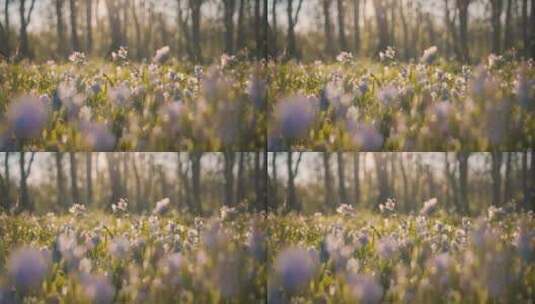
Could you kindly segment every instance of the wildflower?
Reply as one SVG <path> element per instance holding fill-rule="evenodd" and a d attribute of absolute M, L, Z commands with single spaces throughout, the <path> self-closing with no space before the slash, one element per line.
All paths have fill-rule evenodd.
<path fill-rule="evenodd" d="M 382 88 L 381 88 L 377 94 L 377 99 L 386 106 L 390 106 L 391 105 L 398 100 L 399 95 L 400 93 L 398 89 L 393 85 L 388 85 Z"/>
<path fill-rule="evenodd" d="M 350 288 L 351 293 L 358 301 L 358 303 L 369 304 L 380 303 L 383 295 L 383 289 L 379 283 L 372 277 L 367 275 L 351 274 L 347 277 L 347 282 Z"/>
<path fill-rule="evenodd" d="M 377 251 L 380 257 L 384 259 L 388 259 L 394 257 L 392 256 L 396 255 L 399 247 L 399 245 L 396 240 L 392 237 L 382 237 L 384 238 L 380 239 L 377 245 Z"/>
<path fill-rule="evenodd" d="M 127 47 L 123 46 L 120 46 L 119 50 L 116 52 L 112 52 L 112 60 L 115 61 L 120 62 L 124 62 L 128 60 L 128 51 Z"/>
<path fill-rule="evenodd" d="M 519 254 L 523 259 L 527 262 L 533 261 L 535 257 L 535 232 L 531 230 L 527 227 L 527 223 L 523 222 L 520 226 L 519 230 L 516 234 L 516 236 L 513 242 L 514 246 L 516 247 Z"/>
<path fill-rule="evenodd" d="M 39 101 L 38 97 L 27 95 L 29 96 L 23 96 L 10 103 L 7 110 L 7 121 L 9 129 L 11 130 L 16 138 L 23 140 L 31 139 L 39 136 L 45 127 L 48 120 L 48 110 L 46 109 L 46 105 Z"/>
<path fill-rule="evenodd" d="M 219 211 L 220 215 L 220 218 L 223 220 L 236 214 L 237 214 L 237 212 L 236 208 L 224 206 L 222 206 Z"/>
<path fill-rule="evenodd" d="M 356 123 L 352 120 L 348 120 L 347 125 L 348 130 L 350 133 L 354 144 L 364 151 L 374 151 L 378 150 L 382 147 L 383 143 L 383 137 L 381 133 L 373 126 L 365 123 Z"/>
<path fill-rule="evenodd" d="M 108 246 L 108 250 L 110 254 L 114 257 L 119 258 L 123 258 L 127 256 L 129 252 L 130 246 L 130 244 L 128 240 L 122 237 L 117 237 L 112 240 Z"/>
<path fill-rule="evenodd" d="M 120 198 L 118 203 L 116 204 L 112 204 L 112 212 L 115 214 L 124 214 L 128 213 L 128 203 L 126 199 L 122 198 Z"/>
<path fill-rule="evenodd" d="M 157 64 L 160 64 L 165 62 L 169 57 L 170 52 L 170 48 L 169 46 L 165 46 L 157 50 L 155 56 L 154 56 L 152 61 Z"/>
<path fill-rule="evenodd" d="M 274 266 L 275 271 L 280 275 L 282 286 L 287 290 L 291 292 L 297 291 L 307 285 L 312 278 L 314 274 L 316 267 L 313 260 L 306 249 L 295 247 L 291 247 L 283 250 L 275 259 Z"/>
<path fill-rule="evenodd" d="M 424 202 L 424 206 L 423 207 L 420 211 L 420 215 L 427 216 L 432 214 L 437 208 L 438 204 L 438 200 L 436 198 L 432 198 Z"/>
<path fill-rule="evenodd" d="M 129 99 L 132 93 L 130 89 L 125 83 L 121 83 L 121 84 L 115 87 L 109 89 L 108 93 L 108 97 L 110 101 L 119 106 L 126 106 Z"/>
<path fill-rule="evenodd" d="M 346 63 L 350 62 L 353 58 L 353 55 L 351 53 L 347 52 L 341 52 L 338 56 L 337 54 L 336 60 L 341 63 Z"/>
<path fill-rule="evenodd" d="M 312 104 L 312 100 L 303 96 L 298 95 L 286 99 L 278 103 L 275 110 L 275 115 L 282 137 L 289 139 L 298 139 L 306 136 L 315 118 L 315 112 Z"/>
<path fill-rule="evenodd" d="M 258 111 L 263 109 L 266 96 L 266 81 L 260 78 L 255 74 L 248 82 L 247 89 L 247 93 L 249 97 L 255 106 Z"/>
<path fill-rule="evenodd" d="M 353 207 L 351 205 L 345 204 L 340 204 L 338 208 L 336 210 L 337 213 L 342 215 L 349 216 L 353 216 L 355 215 L 355 211 Z"/>
<path fill-rule="evenodd" d="M 379 54 L 380 58 L 380 60 L 385 62 L 394 61 L 396 56 L 396 51 L 393 47 L 389 46 L 388 46 L 386 50 L 383 52 L 382 50 Z"/>
<path fill-rule="evenodd" d="M 527 67 L 522 67 L 519 72 L 517 78 L 515 88 L 515 93 L 517 97 L 518 102 L 524 109 L 531 110 L 535 110 L 535 81 L 528 79 L 527 72 Z"/>
<path fill-rule="evenodd" d="M 222 54 L 220 58 L 220 64 L 221 68 L 226 68 L 224 67 L 230 66 L 236 62 L 236 58 L 234 55 Z"/>
<path fill-rule="evenodd" d="M 84 205 L 78 204 L 73 204 L 69 209 L 69 213 L 74 214 L 72 215 L 77 216 L 79 217 L 84 215 L 86 211 L 86 209 Z"/>
<path fill-rule="evenodd" d="M 156 205 L 152 212 L 152 213 L 156 215 L 160 215 L 165 213 L 169 210 L 170 200 L 169 198 L 164 198 L 156 203 Z"/>
<path fill-rule="evenodd" d="M 106 125 L 101 123 L 86 123 L 88 122 L 82 124 L 81 129 L 82 137 L 89 148 L 95 151 L 110 151 L 114 149 L 115 143 L 115 136 L 111 133 Z"/>
<path fill-rule="evenodd" d="M 78 65 L 83 65 L 86 61 L 86 57 L 84 53 L 80 52 L 73 52 L 69 57 L 69 61 Z"/>
<path fill-rule="evenodd" d="M 86 296 L 91 303 L 95 303 L 102 304 L 112 303 L 115 294 L 115 290 L 110 281 L 108 277 L 101 275 L 82 274 L 80 279 L 82 288 Z"/>
<path fill-rule="evenodd" d="M 259 261 L 263 261 L 265 258 L 266 251 L 265 242 L 266 242 L 264 233 L 258 228 L 257 227 L 253 227 L 249 233 L 249 235 L 247 241 L 247 246 L 249 250 L 250 254 L 251 254 Z"/>
<path fill-rule="evenodd" d="M 7 272 L 9 277 L 18 291 L 25 293 L 35 289 L 39 288 L 41 284 L 47 275 L 49 270 L 50 262 L 47 255 L 43 252 L 37 249 L 29 247 L 23 247 L 13 251 L 10 255 L 7 262 Z"/>
<path fill-rule="evenodd" d="M 396 202 L 394 199 L 390 198 L 388 198 L 386 202 L 384 204 L 380 204 L 379 207 L 381 213 L 385 214 L 394 213 L 395 211 Z"/>
<path fill-rule="evenodd" d="M 432 46 L 424 51 L 423 55 L 420 60 L 422 63 L 431 64 L 436 58 L 436 54 L 437 56 L 438 49 L 436 46 Z"/>

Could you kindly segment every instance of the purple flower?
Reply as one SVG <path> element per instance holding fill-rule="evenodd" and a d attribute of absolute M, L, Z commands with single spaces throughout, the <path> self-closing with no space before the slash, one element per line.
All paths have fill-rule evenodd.
<path fill-rule="evenodd" d="M 42 282 L 48 274 L 50 263 L 49 256 L 43 252 L 37 249 L 29 247 L 23 247 L 13 251 L 9 257 L 7 263 L 7 272 L 16 289 L 24 293 L 39 288 Z"/>
<path fill-rule="evenodd" d="M 81 127 L 81 132 L 83 136 L 85 142 L 89 148 L 95 151 L 110 151 L 114 149 L 116 139 L 114 135 L 111 133 L 106 125 L 101 123 L 92 123 L 84 122 Z"/>
<path fill-rule="evenodd" d="M 372 125 L 364 123 L 357 123 L 353 120 L 347 120 L 347 128 L 351 135 L 354 143 L 360 149 L 364 151 L 374 151 L 378 150 L 382 147 L 383 143 L 383 137 L 381 133 Z"/>
<path fill-rule="evenodd" d="M 130 246 L 130 242 L 126 239 L 122 237 L 115 237 L 108 246 L 109 253 L 113 256 L 117 258 L 123 258 L 127 256 L 129 252 Z"/>
<path fill-rule="evenodd" d="M 420 211 L 420 215 L 426 216 L 430 215 L 437 209 L 438 201 L 436 198 L 432 198 L 424 202 L 424 205 Z"/>
<path fill-rule="evenodd" d="M 103 304 L 112 303 L 115 294 L 115 290 L 110 281 L 106 276 L 100 275 L 95 275 L 83 274 L 80 279 L 83 290 L 87 298 L 93 303 Z"/>
<path fill-rule="evenodd" d="M 165 213 L 169 210 L 170 200 L 169 198 L 164 198 L 156 203 L 156 205 L 152 212 L 152 213 L 156 215 L 160 215 Z"/>
<path fill-rule="evenodd" d="M 297 94 L 296 96 L 290 97 L 278 103 L 275 110 L 275 117 L 278 123 L 280 134 L 287 139 L 298 139 L 306 136 L 315 118 L 315 112 L 311 99 Z"/>
<path fill-rule="evenodd" d="M 306 249 L 295 247 L 291 247 L 282 251 L 275 260 L 274 265 L 275 270 L 280 277 L 282 285 L 284 288 L 291 292 L 296 291 L 306 286 L 313 276 L 316 269 L 315 261 Z"/>
<path fill-rule="evenodd" d="M 380 239 L 377 245 L 377 251 L 380 257 L 384 259 L 388 259 L 396 255 L 398 250 L 399 245 L 398 244 L 396 240 L 392 237 L 382 237 L 384 238 Z"/>
<path fill-rule="evenodd" d="M 391 105 L 398 100 L 400 93 L 399 89 L 393 85 L 388 85 L 382 88 L 381 88 L 377 94 L 377 99 L 386 106 L 390 106 Z"/>
<path fill-rule="evenodd" d="M 379 283 L 372 277 L 367 275 L 352 274 L 347 277 L 347 282 L 350 288 L 351 294 L 357 299 L 359 303 L 366 304 L 371 304 L 378 303 L 381 301 L 383 294 L 383 289 Z"/>
<path fill-rule="evenodd" d="M 48 120 L 48 111 L 45 104 L 40 101 L 38 97 L 30 95 L 26 95 L 19 98 L 10 103 L 7 110 L 7 118 L 8 126 L 17 139 L 31 139 L 39 136 L 44 128 Z"/>

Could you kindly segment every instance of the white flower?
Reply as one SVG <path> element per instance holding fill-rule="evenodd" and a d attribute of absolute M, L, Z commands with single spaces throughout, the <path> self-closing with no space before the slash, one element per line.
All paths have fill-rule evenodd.
<path fill-rule="evenodd" d="M 112 212 L 115 214 L 124 214 L 128 213 L 128 203 L 126 199 L 122 198 L 120 198 L 118 203 L 116 204 L 112 204 Z"/>
<path fill-rule="evenodd" d="M 156 207 L 153 209 L 152 213 L 156 215 L 158 215 L 166 213 L 169 209 L 170 199 L 168 198 L 164 198 L 156 203 Z"/>
<path fill-rule="evenodd" d="M 423 63 L 431 64 L 436 58 L 437 52 L 438 52 L 438 48 L 435 46 L 433 46 L 425 50 L 420 60 Z"/>
<path fill-rule="evenodd" d="M 221 220 L 222 219 L 225 219 L 230 216 L 237 214 L 237 212 L 236 208 L 224 206 L 222 206 L 219 211 Z"/>
<path fill-rule="evenodd" d="M 157 50 L 155 55 L 153 58 L 153 62 L 159 64 L 164 62 L 169 58 L 170 48 L 169 46 L 165 46 Z"/>
<path fill-rule="evenodd" d="M 123 258 L 127 256 L 129 252 L 130 246 L 130 242 L 126 239 L 122 237 L 115 237 L 108 246 L 109 253 L 114 257 L 119 258 Z"/>
<path fill-rule="evenodd" d="M 337 213 L 346 216 L 353 216 L 355 215 L 355 211 L 353 207 L 351 205 L 345 204 L 341 204 L 336 210 Z"/>
<path fill-rule="evenodd" d="M 69 60 L 74 63 L 80 65 L 84 64 L 86 61 L 86 57 L 84 53 L 80 52 L 74 52 L 69 56 Z"/>
<path fill-rule="evenodd" d="M 424 206 L 423 207 L 420 211 L 420 215 L 427 216 L 431 214 L 437 209 L 438 201 L 436 198 L 432 198 L 424 202 Z"/>
<path fill-rule="evenodd" d="M 393 213 L 395 212 L 396 202 L 394 199 L 390 198 L 388 198 L 386 202 L 383 204 L 379 204 L 380 212 L 384 214 Z"/>
<path fill-rule="evenodd" d="M 337 61 L 341 63 L 345 63 L 349 62 L 353 59 L 353 55 L 351 53 L 347 52 L 341 52 L 336 58 Z"/>
<path fill-rule="evenodd" d="M 85 214 L 86 210 L 85 206 L 80 204 L 74 204 L 69 208 L 69 212 L 75 216 L 82 216 Z"/>

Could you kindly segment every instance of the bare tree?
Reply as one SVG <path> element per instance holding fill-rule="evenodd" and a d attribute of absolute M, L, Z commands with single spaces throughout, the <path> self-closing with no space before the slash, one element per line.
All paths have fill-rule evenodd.
<path fill-rule="evenodd" d="M 338 179 L 339 201 L 341 203 L 347 204 L 348 202 L 345 180 L 345 162 L 343 152 L 338 151 L 337 154 L 337 163 Z"/>
<path fill-rule="evenodd" d="M 1 54 L 8 59 L 11 55 L 10 36 L 11 27 L 10 29 L 9 7 L 12 0 L 4 0 L 4 22 L 0 21 L 0 40 L 3 41 L 3 46 L 0 50 L 0 54 Z"/>
<path fill-rule="evenodd" d="M 93 47 L 93 29 L 92 24 L 93 8 L 92 6 L 93 0 L 86 0 L 86 51 L 89 55 L 92 51 Z"/>
<path fill-rule="evenodd" d="M 192 201 L 193 211 L 199 215 L 203 215 L 203 211 L 201 197 L 201 160 L 203 153 L 201 152 L 190 152 L 189 155 L 191 166 Z"/>
<path fill-rule="evenodd" d="M 497 54 L 501 52 L 501 25 L 502 27 L 501 18 L 503 10 L 503 0 L 490 0 L 491 8 L 491 14 L 492 36 L 492 51 Z"/>
<path fill-rule="evenodd" d="M 360 0 L 353 0 L 353 21 L 354 41 L 354 50 L 355 54 L 358 54 L 360 50 L 361 46 L 360 29 Z"/>
<path fill-rule="evenodd" d="M 468 197 L 468 176 L 469 162 L 468 162 L 470 154 L 469 152 L 458 152 L 457 157 L 459 168 L 459 203 L 461 208 L 459 211 L 464 214 L 469 215 L 470 211 Z"/>
<path fill-rule="evenodd" d="M 0 172 L 0 197 L 2 198 L 0 202 L 0 206 L 5 210 L 10 210 L 11 206 L 11 192 L 10 188 L 11 184 L 10 167 L 9 162 L 10 153 L 5 151 L 4 156 L 4 160 L 3 164 L 4 168 L 3 176 Z"/>
<path fill-rule="evenodd" d="M 19 22 L 20 26 L 19 37 L 19 54 L 21 58 L 33 58 L 33 53 L 30 47 L 29 42 L 27 28 L 30 23 L 36 0 L 31 0 L 30 6 L 28 10 L 26 8 L 27 0 L 19 0 Z"/>
<path fill-rule="evenodd" d="M 343 51 L 347 51 L 348 47 L 345 30 L 345 9 L 344 0 L 337 0 L 337 9 L 338 23 L 339 39 L 340 49 Z"/>
<path fill-rule="evenodd" d="M 232 206 L 234 203 L 234 175 L 235 153 L 231 151 L 226 151 L 223 153 L 224 159 L 224 167 L 225 193 L 224 204 L 227 206 Z"/>
<path fill-rule="evenodd" d="M 70 15 L 70 19 L 71 39 L 72 48 L 75 52 L 80 50 L 80 46 L 77 29 L 77 13 L 76 0 L 69 0 Z"/>
<path fill-rule="evenodd" d="M 195 62 L 202 63 L 203 61 L 202 51 L 201 44 L 201 8 L 205 0 L 189 0 L 189 6 L 191 14 L 191 36 L 192 44 L 193 58 L 192 58 Z"/>
<path fill-rule="evenodd" d="M 325 51 L 327 55 L 331 57 L 335 55 L 333 32 L 333 26 L 331 20 L 331 14 L 330 7 L 331 9 L 332 0 L 322 0 L 323 13 L 324 19 L 325 46 Z"/>
<path fill-rule="evenodd" d="M 324 205 L 326 209 L 330 206 L 334 207 L 337 205 L 334 201 L 333 185 L 331 169 L 330 162 L 331 156 L 330 152 L 323 152 L 322 154 L 323 158 L 324 174 L 324 186 L 325 190 Z"/>
<path fill-rule="evenodd" d="M 359 204 L 360 202 L 361 196 L 360 177 L 359 179 L 360 169 L 360 153 L 358 152 L 354 152 L 353 155 L 353 170 L 354 190 L 354 198 L 355 204 Z"/>
<path fill-rule="evenodd" d="M 389 187 L 388 176 L 387 166 L 388 164 L 386 155 L 383 153 L 374 153 L 373 156 L 374 156 L 376 173 L 378 187 L 378 191 L 377 205 L 386 201 L 389 197 L 391 195 Z"/>
<path fill-rule="evenodd" d="M 456 0 L 458 13 L 459 17 L 459 37 L 461 48 L 460 46 L 462 57 L 461 59 L 465 62 L 470 62 L 469 46 L 468 41 L 469 39 L 468 34 L 469 12 L 469 7 L 473 0 Z"/>
<path fill-rule="evenodd" d="M 72 202 L 75 203 L 80 203 L 80 198 L 77 180 L 78 178 L 77 163 L 76 154 L 73 152 L 69 152 L 70 164 L 70 172 L 71 186 L 71 190 Z"/>
<path fill-rule="evenodd" d="M 293 152 L 287 152 L 287 171 L 288 175 L 287 188 L 287 206 L 290 211 L 296 211 L 298 212 L 302 210 L 301 204 L 297 197 L 295 186 L 295 178 L 298 172 L 302 157 L 302 152 L 299 152 L 297 160 L 294 166 L 293 159 Z"/>
<path fill-rule="evenodd" d="M 296 0 L 287 0 L 287 12 L 288 24 L 287 43 L 287 47 L 288 57 L 293 58 L 298 58 L 300 57 L 298 49 L 297 50 L 295 31 L 295 27 L 298 21 L 299 16 L 302 6 L 303 0 L 298 0 L 298 5 L 295 14 L 293 8 L 294 8 L 293 4 L 294 4 Z"/>
<path fill-rule="evenodd" d="M 223 0 L 224 8 L 224 28 L 225 26 L 224 38 L 225 52 L 228 54 L 234 54 L 234 17 L 236 6 L 236 0 Z"/>
<path fill-rule="evenodd" d="M 56 173 L 57 195 L 57 204 L 59 208 L 66 208 L 67 206 L 66 193 L 65 178 L 63 166 L 63 152 L 55 152 Z"/>
<path fill-rule="evenodd" d="M 27 182 L 28 177 L 30 176 L 31 170 L 35 155 L 35 152 L 31 152 L 31 157 L 27 164 L 25 160 L 25 156 L 26 152 L 19 152 L 19 159 L 20 181 L 19 189 L 20 191 L 20 195 L 19 199 L 20 205 L 20 211 L 24 210 L 32 213 L 35 211 L 35 207 L 34 203 L 29 194 Z"/>
<path fill-rule="evenodd" d="M 384 0 L 377 0 L 373 2 L 374 6 L 377 25 L 378 35 L 378 50 L 381 51 L 387 48 L 390 42 L 389 39 L 389 30 L 387 16 L 387 9 Z"/>
<path fill-rule="evenodd" d="M 492 172 L 493 188 L 492 186 L 493 191 L 493 195 L 492 204 L 495 206 L 499 206 L 501 203 L 501 170 L 503 159 L 502 152 L 496 151 L 491 152 Z"/>
<path fill-rule="evenodd" d="M 91 204 L 93 201 L 93 183 L 92 178 L 93 180 L 92 173 L 92 153 L 90 152 L 86 152 L 86 200 L 86 204 Z"/>

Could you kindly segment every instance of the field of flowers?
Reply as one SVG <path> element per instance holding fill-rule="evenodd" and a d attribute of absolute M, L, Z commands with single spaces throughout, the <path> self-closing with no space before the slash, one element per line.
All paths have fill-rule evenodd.
<path fill-rule="evenodd" d="M 263 303 L 266 298 L 266 256 L 265 237 L 262 217 L 248 214 L 242 215 L 222 212 L 221 216 L 209 218 L 184 218 L 175 214 L 165 215 L 135 216 L 119 212 L 114 215 L 86 212 L 79 206 L 71 210 L 72 215 L 20 216 L 0 215 L 0 303 L 221 303 Z M 118 205 L 116 211 L 122 210 Z"/>
<path fill-rule="evenodd" d="M 361 211 L 355 212 L 349 205 L 338 209 L 340 214 L 332 216 L 317 214 L 313 216 L 269 216 L 269 278 L 268 297 L 270 303 L 510 303 L 532 303 L 535 298 L 535 224 L 533 213 L 520 214 L 506 213 L 503 209 L 491 208 L 488 215 L 477 218 L 461 218 L 440 213 L 429 216 L 431 201 L 427 209 L 419 215 L 396 215 L 393 209 L 384 208 L 385 216 Z"/>
<path fill-rule="evenodd" d="M 307 150 L 318 150 L 359 149 L 365 151 L 487 151 L 492 149 L 511 150 L 521 150 L 535 146 L 535 70 L 533 61 L 521 61 L 514 59 L 512 55 L 500 56 L 491 55 L 488 60 L 477 66 L 465 66 L 438 58 L 436 48 L 430 48 L 418 63 L 404 63 L 396 61 L 396 50 L 390 49 L 381 55 L 382 62 L 375 62 L 353 59 L 351 54 L 343 53 L 338 56 L 338 62 L 331 64 L 319 62 L 311 64 L 300 64 L 292 62 L 285 64 L 268 64 L 270 79 L 268 92 L 269 124 L 269 147 L 271 151 L 292 149 Z"/>
<path fill-rule="evenodd" d="M 138 64 L 127 61 L 128 50 L 122 48 L 114 57 L 112 62 L 86 60 L 82 53 L 74 53 L 69 64 L 50 62 L 43 64 L 20 63 L 16 64 L 0 63 L 0 147 L 3 151 L 27 149 L 53 151 L 59 150 L 130 151 L 187 151 L 192 150 L 213 151 L 227 149 L 238 151 L 263 150 L 266 135 L 265 100 L 265 71 L 261 65 L 223 55 L 220 63 L 212 66 L 195 66 L 189 63 L 169 59 L 169 48 L 160 49 L 151 62 Z"/>

